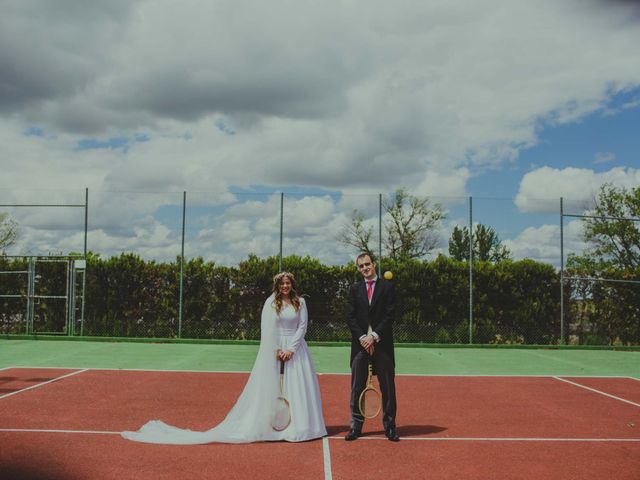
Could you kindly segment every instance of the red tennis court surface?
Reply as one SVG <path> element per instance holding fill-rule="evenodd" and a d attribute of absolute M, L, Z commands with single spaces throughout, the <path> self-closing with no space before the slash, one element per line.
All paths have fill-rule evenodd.
<path fill-rule="evenodd" d="M 248 374 L 228 373 L 12 368 L 0 370 L 0 479 L 100 480 L 105 479 L 256 479 L 284 478 L 317 479 L 406 478 L 452 479 L 593 479 L 640 480 L 640 381 L 630 378 L 397 376 L 399 444 L 386 441 L 378 418 L 365 424 L 365 436 L 353 443 L 342 440 L 348 428 L 349 375 L 320 375 L 320 382 L 329 438 L 301 443 L 261 443 L 242 445 L 215 444 L 195 446 L 177 446 L 142 444 L 121 439 L 119 431 L 136 429 L 155 417 L 185 428 L 205 430 L 219 422 L 234 403 Z"/>

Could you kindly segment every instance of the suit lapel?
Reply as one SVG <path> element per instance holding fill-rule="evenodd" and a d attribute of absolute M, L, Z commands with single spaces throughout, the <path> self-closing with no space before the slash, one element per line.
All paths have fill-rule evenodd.
<path fill-rule="evenodd" d="M 364 300 L 364 301 L 368 303 L 367 287 L 366 282 L 367 281 L 361 281 L 359 286 L 358 289 L 358 293 Z"/>

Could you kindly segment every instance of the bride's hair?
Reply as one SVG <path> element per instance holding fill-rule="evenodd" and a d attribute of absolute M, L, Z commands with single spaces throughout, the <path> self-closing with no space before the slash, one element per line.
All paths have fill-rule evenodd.
<path fill-rule="evenodd" d="M 282 271 L 273 277 L 273 284 L 272 291 L 275 295 L 275 309 L 278 314 L 282 308 L 283 296 L 279 288 L 285 278 L 288 278 L 291 284 L 291 289 L 289 293 L 289 299 L 297 312 L 300 308 L 300 297 L 296 289 L 295 279 L 292 273 Z"/>

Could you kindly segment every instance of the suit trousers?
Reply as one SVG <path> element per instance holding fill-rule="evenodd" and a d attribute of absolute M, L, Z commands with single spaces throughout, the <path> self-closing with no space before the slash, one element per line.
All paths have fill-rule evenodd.
<path fill-rule="evenodd" d="M 383 425 L 385 430 L 395 426 L 396 412 L 397 408 L 395 386 L 395 371 L 393 363 L 389 355 L 375 348 L 373 357 L 374 371 L 377 377 L 382 398 Z M 355 357 L 352 364 L 352 378 L 350 405 L 351 413 L 350 428 L 360 432 L 365 419 L 359 411 L 359 399 L 361 392 L 365 389 L 368 376 L 368 364 L 370 356 L 363 350 L 358 353 Z"/>

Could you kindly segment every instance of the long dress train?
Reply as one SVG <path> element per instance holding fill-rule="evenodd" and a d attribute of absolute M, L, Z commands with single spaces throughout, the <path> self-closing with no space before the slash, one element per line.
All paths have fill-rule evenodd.
<path fill-rule="evenodd" d="M 303 441 L 321 437 L 327 434 L 322 414 L 322 405 L 316 371 L 304 338 L 308 322 L 308 314 L 305 301 L 302 297 L 300 309 L 297 313 L 292 305 L 285 306 L 276 314 L 274 302 L 275 296 L 271 295 L 264 303 L 261 320 L 261 341 L 258 353 L 248 381 L 235 404 L 221 423 L 206 431 L 196 431 L 178 428 L 157 420 L 152 420 L 136 431 L 125 431 L 121 433 L 124 438 L 140 442 L 166 444 L 202 444 L 215 442 L 232 443 L 246 443 L 260 441 Z M 286 362 L 285 375 L 285 394 L 290 403 L 291 423 L 284 431 L 275 431 L 271 425 L 272 403 L 279 394 L 279 362 L 276 357 L 277 349 L 286 349 L 294 352 L 292 358 Z"/>

